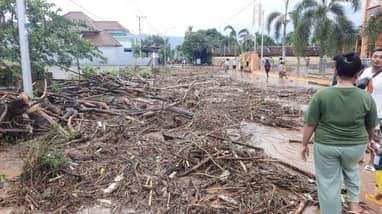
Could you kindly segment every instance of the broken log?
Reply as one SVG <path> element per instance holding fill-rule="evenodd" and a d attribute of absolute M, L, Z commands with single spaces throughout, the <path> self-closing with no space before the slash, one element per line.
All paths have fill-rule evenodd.
<path fill-rule="evenodd" d="M 194 115 L 194 113 L 178 107 L 172 106 L 174 107 L 169 107 L 168 110 L 172 112 L 177 113 L 188 118 L 192 118 Z"/>
<path fill-rule="evenodd" d="M 29 101 L 27 96 L 23 94 L 21 94 L 18 98 L 8 103 L 2 104 L 0 104 L 1 119 L 0 121 L 7 121 L 17 116 L 21 115 L 28 110 L 29 106 Z"/>

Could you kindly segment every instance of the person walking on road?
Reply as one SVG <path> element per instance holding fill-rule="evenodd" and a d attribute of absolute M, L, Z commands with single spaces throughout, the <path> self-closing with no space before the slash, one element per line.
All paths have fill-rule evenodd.
<path fill-rule="evenodd" d="M 266 73 L 266 78 L 267 82 L 269 78 L 269 73 L 271 69 L 271 64 L 269 60 L 267 59 L 266 59 L 264 64 L 264 68 Z"/>
<path fill-rule="evenodd" d="M 232 67 L 233 71 L 236 71 L 237 66 L 238 62 L 237 64 L 237 60 L 235 57 L 232 61 Z"/>
<path fill-rule="evenodd" d="M 225 72 L 229 71 L 230 62 L 228 58 L 227 58 L 224 63 L 224 70 Z"/>
<path fill-rule="evenodd" d="M 360 58 L 353 53 L 341 55 L 337 55 L 335 64 L 338 83 L 333 87 L 324 88 L 318 91 L 312 98 L 309 104 L 308 110 L 305 112 L 304 119 L 305 124 L 303 133 L 301 157 L 306 161 L 309 154 L 309 149 L 308 144 L 314 132 L 314 147 L 313 151 L 316 180 L 318 191 L 320 210 L 321 214 L 340 214 L 342 209 L 341 196 L 341 186 L 343 177 L 347 190 L 349 211 L 353 213 L 364 213 L 359 204 L 360 185 L 359 162 L 368 145 L 372 145 L 372 140 L 374 128 L 378 123 L 377 114 L 377 108 L 373 98 L 365 91 L 358 88 L 354 85 L 362 66 Z"/>
<path fill-rule="evenodd" d="M 243 72 L 244 70 L 245 63 L 244 59 L 241 58 L 239 61 L 240 65 L 240 71 Z"/>
<path fill-rule="evenodd" d="M 288 79 L 287 74 L 285 63 L 284 61 L 281 61 L 278 67 L 278 70 L 279 78 L 282 79 L 285 77 L 287 79 Z"/>

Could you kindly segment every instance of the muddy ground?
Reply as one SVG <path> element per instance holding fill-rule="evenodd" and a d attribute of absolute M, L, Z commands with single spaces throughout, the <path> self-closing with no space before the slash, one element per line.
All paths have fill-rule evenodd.
<path fill-rule="evenodd" d="M 90 107 L 78 106 L 79 116 L 68 123 L 59 120 L 68 112 L 57 111 L 55 117 L 64 129 L 74 130 L 75 135 L 63 139 L 56 127 L 50 131 L 45 130 L 33 136 L 26 136 L 31 139 L 11 147 L 2 137 L 0 159 L 5 161 L 3 166 L 11 165 L 15 168 L 1 167 L 2 182 L 0 205 L 5 210 L 15 210 L 19 212 L 78 213 L 149 213 L 302 213 L 307 206 L 317 205 L 317 196 L 311 169 L 300 170 L 305 166 L 296 166 L 287 157 L 275 159 L 266 155 L 267 142 L 279 138 L 293 145 L 300 139 L 299 132 L 302 126 L 302 111 L 317 88 L 289 80 L 281 82 L 271 80 L 265 84 L 263 80 L 250 79 L 252 75 L 236 73 L 225 73 L 215 67 L 178 67 L 166 68 L 141 81 L 131 89 L 132 82 L 117 79 L 130 87 L 112 91 L 94 92 L 94 85 L 85 85 L 93 90 L 80 89 L 87 95 L 80 98 L 88 105 L 101 106 L 98 111 L 88 111 Z M 51 92 L 48 97 L 50 104 L 60 107 L 68 103 L 73 92 L 73 85 L 69 86 L 65 83 L 59 83 L 63 91 L 58 95 Z M 45 160 L 64 160 L 58 169 L 50 167 L 35 167 L 37 154 L 46 147 Z M 109 77 L 98 83 L 107 88 Z M 23 170 L 20 160 L 25 160 L 26 166 Z"/>

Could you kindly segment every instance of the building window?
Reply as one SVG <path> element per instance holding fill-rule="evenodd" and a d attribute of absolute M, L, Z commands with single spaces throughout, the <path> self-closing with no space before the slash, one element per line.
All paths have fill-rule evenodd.
<path fill-rule="evenodd" d="M 123 37 L 128 35 L 124 32 L 110 32 L 109 34 L 114 37 L 114 36 L 117 37 Z"/>

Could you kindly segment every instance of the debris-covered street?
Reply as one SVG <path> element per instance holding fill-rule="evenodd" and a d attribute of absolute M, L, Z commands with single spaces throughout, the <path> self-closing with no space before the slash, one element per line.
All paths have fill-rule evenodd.
<path fill-rule="evenodd" d="M 382 74 L 382 0 L 323 1 L 317 0 L 259 0 L 193 1 L 186 4 L 168 0 L 151 1 L 139 0 L 124 1 L 64 0 L 0 0 L 0 214 L 49 213 L 102 214 L 129 213 L 212 213 L 319 214 L 382 213 Z"/>
<path fill-rule="evenodd" d="M 261 147 L 252 142 L 251 138 L 263 138 L 242 130 L 244 124 L 254 123 L 286 130 L 298 130 L 302 125 L 302 110 L 296 107 L 306 103 L 316 89 L 297 87 L 269 87 L 241 81 L 215 67 L 172 67 L 144 77 L 128 70 L 115 74 L 91 74 L 82 81 L 60 81 L 44 89 L 41 85 L 41 98 L 36 101 L 16 98 L 17 93 L 3 91 L 1 95 L 6 104 L 2 108 L 15 104 L 20 107 L 15 111 L 6 111 L 2 119 L 2 138 L 11 141 L 34 138 L 21 144 L 20 158 L 26 160 L 20 179 L 10 180 L 4 179 L 6 194 L 1 200 L 1 207 L 18 207 L 23 210 L 71 213 L 96 206 L 135 213 L 148 212 L 172 213 L 227 212 L 287 213 L 292 212 L 301 213 L 306 206 L 317 204 L 316 191 L 312 174 L 266 155 Z M 284 105 L 292 100 L 296 105 Z M 278 135 L 277 131 L 267 135 Z M 288 141 L 300 140 L 296 137 Z"/>

